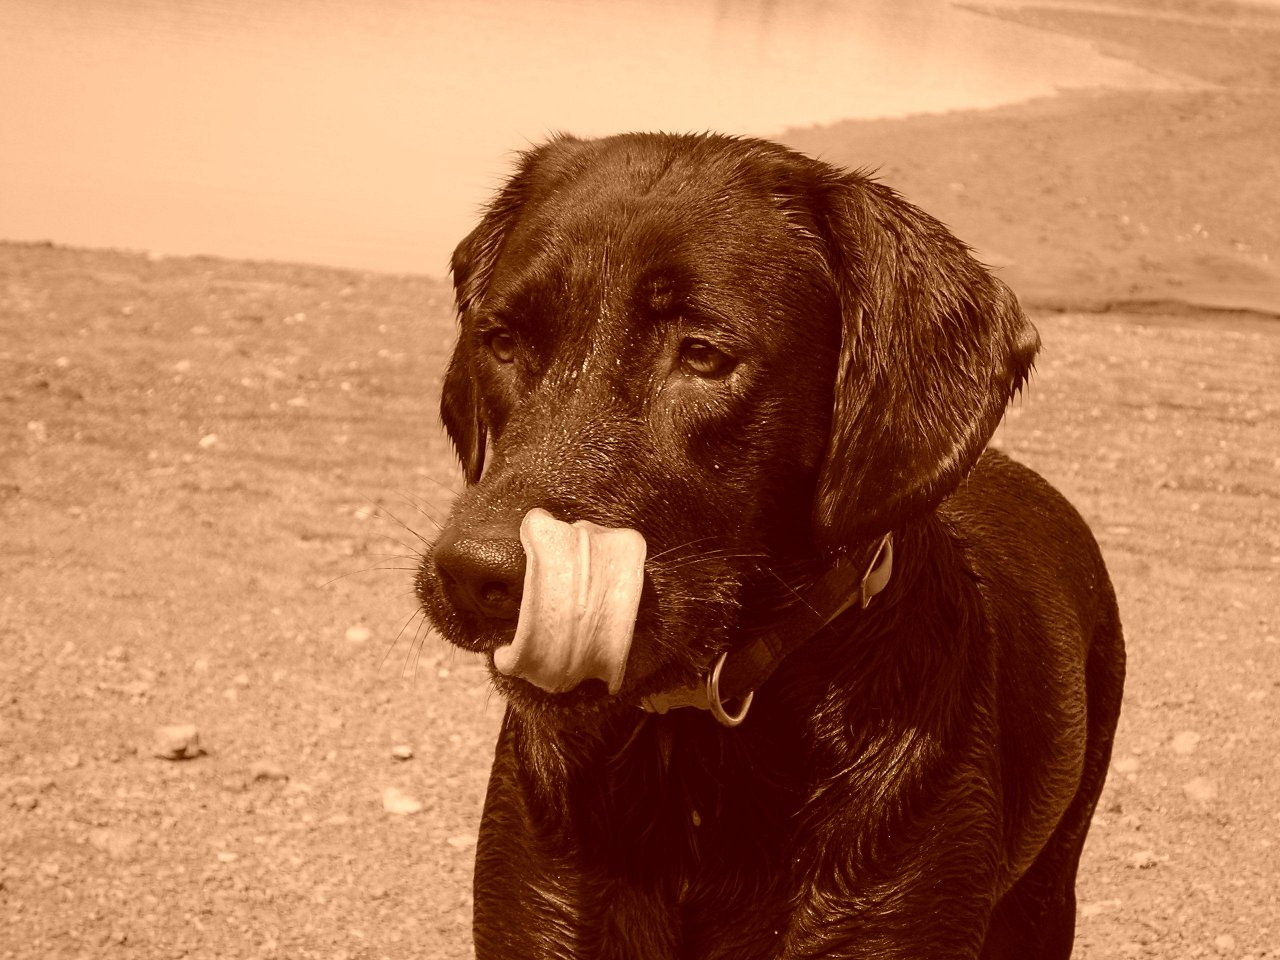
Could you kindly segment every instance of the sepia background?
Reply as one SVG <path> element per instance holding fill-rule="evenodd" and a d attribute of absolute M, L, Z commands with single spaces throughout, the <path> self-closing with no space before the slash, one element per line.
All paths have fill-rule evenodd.
<path fill-rule="evenodd" d="M 1036 376 L 996 441 L 1061 487 L 1093 524 L 1117 583 L 1130 651 L 1130 679 L 1113 768 L 1082 865 L 1077 955 L 1084 958 L 1280 957 L 1280 724 L 1280 3 L 1180 0 L 999 2 L 779 0 L 160 2 L 153 0 L 0 0 L 0 957 L 469 957 L 471 856 L 500 704 L 479 662 L 428 637 L 412 597 L 412 566 L 461 482 L 434 410 L 454 329 L 447 257 L 522 149 L 557 130 L 592 136 L 630 129 L 709 130 L 767 136 L 843 165 L 867 169 L 948 224 L 1019 293 L 1045 338 Z"/>

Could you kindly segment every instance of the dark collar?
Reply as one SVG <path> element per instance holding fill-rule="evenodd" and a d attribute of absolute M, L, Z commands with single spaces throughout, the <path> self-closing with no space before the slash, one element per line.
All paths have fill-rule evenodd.
<path fill-rule="evenodd" d="M 884 534 L 865 571 L 860 573 L 848 559 L 837 562 L 800 597 L 801 601 L 788 616 L 763 635 L 741 648 L 721 653 L 697 685 L 677 688 L 644 698 L 641 705 L 647 712 L 662 713 L 681 707 L 693 707 L 710 711 L 725 726 L 737 726 L 745 718 L 755 692 L 771 675 L 782 660 L 856 603 L 864 609 L 888 584 L 893 568 L 893 534 Z M 738 701 L 735 713 L 726 710 L 726 701 Z"/>

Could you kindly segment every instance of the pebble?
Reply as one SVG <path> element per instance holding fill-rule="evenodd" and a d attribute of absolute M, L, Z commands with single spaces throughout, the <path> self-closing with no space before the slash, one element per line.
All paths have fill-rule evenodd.
<path fill-rule="evenodd" d="M 469 834 L 467 835 L 457 835 L 449 837 L 446 842 L 451 846 L 458 849 L 466 849 L 474 846 L 477 842 L 477 836 Z"/>
<path fill-rule="evenodd" d="M 1174 752 L 1183 755 L 1189 755 L 1195 751 L 1201 739 L 1201 735 L 1193 731 L 1182 731 L 1174 736 L 1171 742 L 1171 746 Z"/>
<path fill-rule="evenodd" d="M 261 760 L 252 764 L 250 768 L 250 778 L 255 781 L 287 781 L 289 776 L 280 765 L 271 761 Z"/>
<path fill-rule="evenodd" d="M 1149 869 L 1158 865 L 1160 860 L 1152 850 L 1143 850 L 1133 854 L 1130 858 L 1129 864 L 1132 868 L 1143 870 Z"/>
<path fill-rule="evenodd" d="M 1203 777 L 1197 777 L 1183 785 L 1183 792 L 1192 801 L 1205 802 L 1215 799 L 1218 794 L 1218 787 L 1214 781 Z"/>
<path fill-rule="evenodd" d="M 401 744 L 392 747 L 391 754 L 394 759 L 401 761 L 406 761 L 413 758 L 414 754 L 413 748 L 408 745 Z"/>
<path fill-rule="evenodd" d="M 411 815 L 419 813 L 424 809 L 424 804 L 419 800 L 406 794 L 394 787 L 386 787 L 382 793 L 383 811 L 395 815 Z"/>
<path fill-rule="evenodd" d="M 234 793 L 241 793 L 245 791 L 247 787 L 247 781 L 243 775 L 235 774 L 221 778 L 220 784 L 223 790 Z"/>
<path fill-rule="evenodd" d="M 120 685 L 119 692 L 127 696 L 136 701 L 141 701 L 147 699 L 150 695 L 152 688 L 152 684 L 143 678 Z"/>
<path fill-rule="evenodd" d="M 216 434 L 210 433 L 200 438 L 199 445 L 202 449 L 210 449 L 218 443 L 219 439 Z"/>
<path fill-rule="evenodd" d="M 1233 952 L 1236 948 L 1236 942 L 1233 936 L 1229 934 L 1222 934 L 1214 939 L 1214 948 L 1220 954 L 1225 954 Z"/>
<path fill-rule="evenodd" d="M 369 640 L 371 636 L 371 631 L 367 626 L 360 624 L 356 624 L 347 629 L 345 635 L 346 640 L 353 643 L 363 643 Z"/>
<path fill-rule="evenodd" d="M 91 831 L 89 835 L 89 843 L 95 848 L 105 853 L 114 860 L 124 861 L 132 858 L 134 849 L 139 839 L 138 835 L 123 830 L 112 828 L 102 828 Z"/>
<path fill-rule="evenodd" d="M 155 729 L 152 751 L 153 755 L 162 759 L 176 761 L 193 759 L 205 754 L 199 742 L 199 734 L 195 725 L 165 725 Z"/>

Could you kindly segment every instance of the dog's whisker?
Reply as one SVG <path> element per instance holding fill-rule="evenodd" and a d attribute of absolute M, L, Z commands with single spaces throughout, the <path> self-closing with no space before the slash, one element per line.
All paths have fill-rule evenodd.
<path fill-rule="evenodd" d="M 717 561 L 722 562 L 738 560 L 766 558 L 766 554 L 754 552 L 739 552 L 727 550 L 722 552 L 710 552 L 690 557 L 682 558 L 672 562 L 666 562 L 660 565 L 660 569 L 667 572 L 680 570 L 699 563 Z"/>
<path fill-rule="evenodd" d="M 373 507 L 373 516 L 381 520 L 389 520 L 409 534 L 425 547 L 429 548 L 434 542 L 403 520 L 379 498 L 373 498 L 366 494 L 365 500 Z M 442 521 L 428 510 L 428 502 L 423 500 L 415 505 L 404 492 L 396 494 L 405 505 L 419 513 L 433 525 L 437 531 L 442 527 Z M 399 543 L 407 549 L 413 549 L 395 537 L 385 534 L 387 538 Z"/>
<path fill-rule="evenodd" d="M 404 540 L 397 536 L 387 533 L 383 533 L 378 535 L 377 539 L 384 542 L 389 545 L 393 545 L 402 549 L 415 558 L 420 560 L 427 555 L 427 551 L 421 548 L 416 544 Z"/>
<path fill-rule="evenodd" d="M 389 554 L 368 553 L 368 556 L 381 560 L 402 560 L 414 562 L 415 564 L 419 562 L 423 559 L 423 554 L 416 552 L 411 553 Z"/>
<path fill-rule="evenodd" d="M 437 531 L 442 527 L 445 521 L 444 510 L 434 503 L 426 498 L 401 492 L 396 495 L 404 505 L 421 514 L 433 524 Z"/>
<path fill-rule="evenodd" d="M 373 572 L 393 572 L 397 571 L 412 572 L 417 570 L 418 566 L 385 565 L 385 560 L 380 560 L 373 565 L 354 570 L 344 572 L 322 582 L 322 586 L 327 587 L 345 579 Z M 387 559 L 403 559 L 410 560 L 415 559 L 410 557 L 388 557 Z"/>
<path fill-rule="evenodd" d="M 421 535 L 410 527 L 389 509 L 383 497 L 373 495 L 366 491 L 363 497 L 369 509 L 363 515 L 381 520 L 390 520 L 421 540 Z M 423 516 L 435 526 L 437 530 L 442 526 L 442 520 L 431 512 L 435 507 L 423 498 L 415 504 L 409 495 L 397 490 L 395 495 L 402 503 Z"/>
<path fill-rule="evenodd" d="M 423 473 L 418 475 L 424 480 L 437 486 L 443 492 L 448 494 L 452 497 L 457 495 L 459 491 L 459 487 L 453 483 L 448 483 L 430 474 Z"/>
<path fill-rule="evenodd" d="M 709 535 L 680 543 L 651 555 L 648 558 L 649 561 L 656 561 L 668 554 L 711 540 L 717 539 L 716 535 Z"/>
<path fill-rule="evenodd" d="M 388 518 L 398 525 L 415 538 L 427 548 L 431 547 L 433 541 L 429 539 L 412 527 L 407 524 L 396 515 L 382 506 L 379 510 L 381 516 Z"/>
<path fill-rule="evenodd" d="M 378 663 L 378 669 L 382 670 L 390 655 L 398 645 L 401 638 L 416 618 L 425 623 L 425 612 L 419 607 L 412 611 L 404 621 L 394 637 L 384 650 L 383 654 Z"/>
<path fill-rule="evenodd" d="M 421 632 L 426 621 L 424 620 L 417 629 L 407 652 L 405 663 L 402 667 L 402 678 L 407 670 L 413 683 L 417 683 L 419 663 L 426 638 L 430 636 L 430 631 L 428 627 L 426 635 Z"/>

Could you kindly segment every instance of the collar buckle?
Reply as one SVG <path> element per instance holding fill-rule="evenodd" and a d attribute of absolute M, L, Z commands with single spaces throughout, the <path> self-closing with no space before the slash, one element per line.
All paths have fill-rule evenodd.
<path fill-rule="evenodd" d="M 729 652 L 725 650 L 719 656 L 707 677 L 706 688 L 707 707 L 718 722 L 729 729 L 740 725 L 746 717 L 754 697 L 754 690 L 748 691 L 741 699 L 740 704 L 735 714 L 728 713 L 720 694 L 719 685 L 721 672 Z"/>

